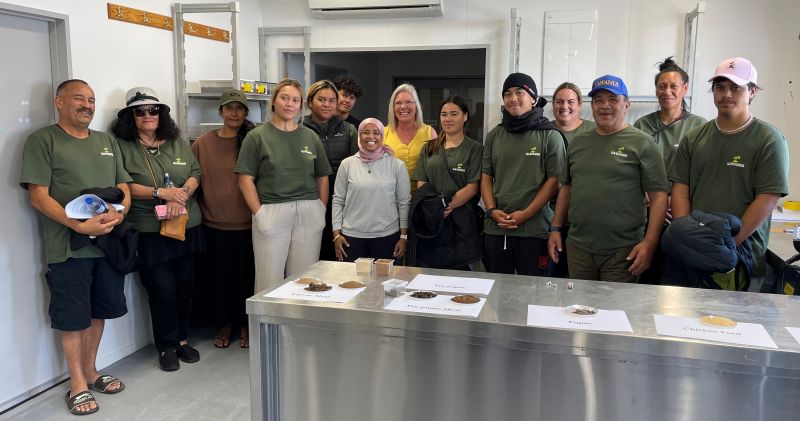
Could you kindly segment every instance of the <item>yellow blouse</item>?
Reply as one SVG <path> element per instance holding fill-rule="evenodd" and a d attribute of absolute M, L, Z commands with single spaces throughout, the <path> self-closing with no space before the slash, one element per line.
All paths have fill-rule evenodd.
<path fill-rule="evenodd" d="M 410 179 L 416 166 L 421 151 L 424 145 L 433 138 L 432 134 L 433 130 L 430 125 L 424 125 L 417 130 L 413 139 L 407 145 L 402 143 L 396 132 L 389 126 L 385 127 L 384 132 L 384 143 L 393 149 L 394 156 L 405 163 Z M 412 193 L 416 188 L 416 183 L 414 181 L 411 186 Z"/>

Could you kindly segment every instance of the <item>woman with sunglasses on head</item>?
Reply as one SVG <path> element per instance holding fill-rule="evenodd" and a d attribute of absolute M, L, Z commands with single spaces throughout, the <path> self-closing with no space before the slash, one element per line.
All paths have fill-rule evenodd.
<path fill-rule="evenodd" d="M 126 93 L 126 106 L 118 112 L 118 119 L 112 123 L 111 130 L 118 139 L 125 168 L 134 181 L 129 184 L 133 200 L 128 218 L 140 231 L 138 244 L 139 274 L 148 294 L 155 346 L 159 354 L 159 365 L 162 370 L 173 371 L 180 369 L 179 360 L 188 363 L 198 362 L 200 353 L 187 343 L 193 278 L 193 255 L 203 249 L 203 237 L 200 229 L 201 213 L 194 194 L 200 183 L 200 168 L 187 142 L 181 138 L 179 129 L 169 114 L 169 107 L 158 100 L 156 93 L 148 87 L 135 87 Z M 170 220 L 180 217 L 188 211 L 184 242 L 160 235 L 161 222 L 156 217 L 155 206 L 165 204 L 164 218 Z"/>
<path fill-rule="evenodd" d="M 323 144 L 315 133 L 297 122 L 303 104 L 302 87 L 296 80 L 285 79 L 275 85 L 270 103 L 272 115 L 269 121 L 249 132 L 243 142 L 235 170 L 238 175 L 238 184 L 253 218 L 252 233 L 256 267 L 256 292 L 278 284 L 286 277 L 303 270 L 319 260 L 320 244 L 329 194 L 328 177 L 332 173 Z"/>
<path fill-rule="evenodd" d="M 406 166 L 410 179 L 416 167 L 423 146 L 429 141 L 437 137 L 435 129 L 423 122 L 422 110 L 416 89 L 412 84 L 402 84 L 394 90 L 389 102 L 388 123 L 384 132 L 384 143 L 393 150 L 396 158 L 400 159 Z M 412 183 L 411 192 L 415 191 L 416 185 Z"/>
<path fill-rule="evenodd" d="M 568 143 L 578 134 L 587 131 L 595 130 L 596 126 L 593 121 L 581 119 L 582 99 L 582 94 L 580 88 L 576 85 L 570 82 L 564 82 L 555 89 L 553 96 L 553 100 L 552 111 L 555 119 L 551 121 L 564 135 Z"/>
<path fill-rule="evenodd" d="M 404 163 L 393 156 L 392 149 L 384 145 L 384 125 L 376 118 L 368 118 L 363 120 L 359 127 L 359 152 L 343 160 L 336 179 L 332 203 L 333 213 L 333 239 L 337 259 L 341 261 L 352 261 L 361 257 L 384 258 L 400 258 L 405 254 L 407 246 L 408 213 L 410 198 L 410 185 Z"/>
<path fill-rule="evenodd" d="M 447 199 L 442 215 L 448 227 L 446 238 L 417 238 L 417 264 L 422 267 L 464 270 L 469 270 L 469 264 L 480 260 L 482 256 L 482 247 L 481 234 L 483 221 L 477 219 L 483 148 L 481 144 L 466 136 L 464 130 L 469 118 L 468 100 L 456 94 L 445 99 L 440 106 L 439 111 L 441 134 L 423 146 L 413 177 L 420 193 L 427 183 L 430 190 Z"/>
<path fill-rule="evenodd" d="M 358 151 L 358 135 L 356 127 L 337 116 L 338 95 L 336 86 L 330 80 L 322 80 L 310 85 L 307 94 L 307 103 L 311 113 L 303 118 L 303 125 L 316 133 L 321 141 L 333 172 L 329 177 L 329 194 L 332 195 L 335 178 L 341 162 Z M 323 232 L 320 251 L 320 260 L 336 260 L 332 238 L 331 207 L 328 207 L 326 214 L 326 226 Z"/>
<path fill-rule="evenodd" d="M 205 179 L 197 198 L 203 215 L 203 226 L 207 245 L 202 264 L 207 290 L 204 295 L 209 296 L 212 316 L 218 331 L 213 344 L 218 348 L 228 348 L 232 332 L 239 332 L 239 344 L 241 348 L 249 348 L 249 336 L 245 302 L 254 292 L 254 261 L 252 241 L 252 216 L 238 186 L 238 177 L 234 170 L 242 143 L 247 133 L 256 126 L 247 118 L 249 111 L 246 94 L 238 90 L 230 89 L 221 94 L 218 111 L 223 120 L 223 127 L 203 134 L 191 146 Z"/>

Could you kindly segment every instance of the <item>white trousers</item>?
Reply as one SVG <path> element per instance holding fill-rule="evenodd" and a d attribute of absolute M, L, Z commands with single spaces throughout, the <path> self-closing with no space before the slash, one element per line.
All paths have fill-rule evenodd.
<path fill-rule="evenodd" d="M 319 200 L 303 200 L 273 204 L 263 204 L 254 216 L 252 233 L 255 262 L 256 278 L 255 291 L 259 292 L 279 285 L 285 278 L 302 271 L 319 260 L 319 256 L 322 232 L 325 226 L 325 205 Z"/>

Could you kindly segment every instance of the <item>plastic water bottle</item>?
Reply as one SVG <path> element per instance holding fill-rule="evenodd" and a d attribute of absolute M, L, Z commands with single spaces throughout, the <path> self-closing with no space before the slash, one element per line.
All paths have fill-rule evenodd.
<path fill-rule="evenodd" d="M 91 197 L 87 197 L 85 200 L 85 204 L 88 206 L 92 213 L 96 215 L 101 214 L 108 212 L 108 208 L 102 201 L 98 201 Z"/>
<path fill-rule="evenodd" d="M 167 173 L 165 173 L 164 176 L 164 188 L 173 188 L 176 186 L 175 185 L 171 179 L 170 175 Z"/>

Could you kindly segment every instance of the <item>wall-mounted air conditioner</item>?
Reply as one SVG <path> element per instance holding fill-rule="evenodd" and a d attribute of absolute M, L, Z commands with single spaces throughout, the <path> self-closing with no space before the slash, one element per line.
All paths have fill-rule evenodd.
<path fill-rule="evenodd" d="M 309 4 L 313 17 L 319 19 L 346 19 L 369 18 L 397 18 L 442 16 L 442 0 L 309 0 Z"/>

